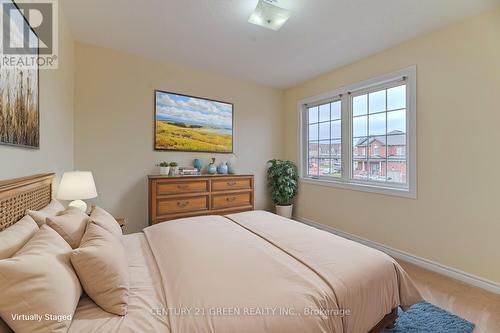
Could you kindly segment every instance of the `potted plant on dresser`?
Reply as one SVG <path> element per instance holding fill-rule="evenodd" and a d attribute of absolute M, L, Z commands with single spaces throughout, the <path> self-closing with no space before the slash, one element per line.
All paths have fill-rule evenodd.
<path fill-rule="evenodd" d="M 176 162 L 170 162 L 169 166 L 170 168 L 170 176 L 175 176 L 179 175 L 178 167 L 178 163 Z"/>
<path fill-rule="evenodd" d="M 298 191 L 298 173 L 297 168 L 293 162 L 286 160 L 280 160 L 275 159 L 268 161 L 269 166 L 267 172 L 268 186 L 271 192 L 272 199 L 276 206 L 276 213 L 281 216 L 288 218 L 292 217 L 293 204 L 292 202 Z"/>
<path fill-rule="evenodd" d="M 169 175 L 170 170 L 170 166 L 169 162 L 167 162 L 163 161 L 165 162 L 161 162 L 156 166 L 160 168 L 160 174 L 163 175 Z"/>

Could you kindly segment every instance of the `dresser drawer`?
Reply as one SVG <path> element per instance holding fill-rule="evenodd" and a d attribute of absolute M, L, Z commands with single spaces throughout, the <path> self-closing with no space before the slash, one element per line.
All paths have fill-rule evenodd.
<path fill-rule="evenodd" d="M 248 206 L 252 204 L 251 196 L 251 192 L 243 192 L 245 193 L 224 194 L 212 195 L 212 209 L 217 210 L 215 209 L 220 209 L 238 207 L 244 207 Z"/>
<path fill-rule="evenodd" d="M 157 195 L 166 195 L 187 193 L 204 192 L 208 192 L 208 180 L 192 180 L 186 181 L 186 180 L 174 182 L 175 181 L 161 181 L 161 180 L 157 182 Z"/>
<path fill-rule="evenodd" d="M 208 196 L 204 195 L 202 196 L 181 197 L 158 199 L 157 202 L 157 216 L 166 215 L 184 212 L 204 211 L 209 209 L 208 202 Z"/>
<path fill-rule="evenodd" d="M 251 189 L 252 187 L 252 182 L 251 178 L 226 178 L 222 179 L 213 179 L 212 182 L 212 191 L 223 191 L 234 190 Z"/>

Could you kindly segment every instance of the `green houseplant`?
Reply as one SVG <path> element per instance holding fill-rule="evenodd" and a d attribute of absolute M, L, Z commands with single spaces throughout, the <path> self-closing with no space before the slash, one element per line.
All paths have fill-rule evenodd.
<path fill-rule="evenodd" d="M 160 169 L 160 174 L 163 175 L 169 175 L 170 169 L 170 163 L 165 161 L 158 163 L 157 165 Z"/>
<path fill-rule="evenodd" d="M 292 217 L 293 204 L 292 203 L 294 198 L 298 192 L 298 171 L 296 165 L 291 161 L 274 159 L 269 161 L 268 162 L 268 167 L 267 174 L 268 186 L 270 190 L 272 199 L 276 206 L 276 214 L 289 218 Z"/>
<path fill-rule="evenodd" d="M 173 176 L 178 175 L 178 163 L 176 162 L 170 162 L 169 167 L 170 165 L 170 175 Z"/>

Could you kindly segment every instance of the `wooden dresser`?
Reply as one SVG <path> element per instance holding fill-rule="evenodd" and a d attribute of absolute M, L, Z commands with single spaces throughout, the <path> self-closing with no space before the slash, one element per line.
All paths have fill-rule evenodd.
<path fill-rule="evenodd" d="M 183 176 L 176 177 L 155 175 L 149 175 L 149 221 L 150 225 L 173 219 L 203 215 L 218 215 L 254 210 L 254 175 L 217 175 Z"/>

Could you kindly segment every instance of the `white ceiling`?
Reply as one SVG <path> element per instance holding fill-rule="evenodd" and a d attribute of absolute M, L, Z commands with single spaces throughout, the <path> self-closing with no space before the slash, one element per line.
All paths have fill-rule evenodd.
<path fill-rule="evenodd" d="M 493 7 L 500 4 L 500 0 L 283 0 L 293 12 L 292 16 L 282 29 L 276 32 L 247 23 L 248 19 L 258 0 L 60 0 L 75 38 L 80 41 L 205 69 L 279 88 L 286 88 L 330 70 L 352 62 L 417 36 Z"/>

